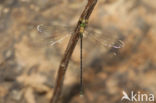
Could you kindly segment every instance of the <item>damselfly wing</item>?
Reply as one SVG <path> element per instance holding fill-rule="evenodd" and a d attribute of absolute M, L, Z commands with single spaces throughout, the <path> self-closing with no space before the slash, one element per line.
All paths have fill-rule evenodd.
<path fill-rule="evenodd" d="M 54 46 L 56 45 L 54 44 L 60 43 L 65 39 L 71 35 L 72 35 L 72 32 L 73 28 L 68 26 L 62 25 L 49 25 L 51 26 L 47 25 L 41 24 L 36 26 L 37 30 L 42 38 L 43 38 L 43 41 L 46 41 L 47 45 Z M 118 36 L 119 35 L 115 35 L 118 33 L 113 33 L 107 30 L 101 31 L 100 29 L 88 28 L 87 29 L 84 33 L 83 35 L 84 39 L 90 39 L 90 41 L 95 42 L 96 42 L 97 45 L 100 45 L 100 47 L 109 48 L 114 48 L 119 49 L 123 47 L 125 46 L 123 45 L 125 45 L 123 41 L 114 36 L 114 35 Z"/>
<path fill-rule="evenodd" d="M 65 39 L 71 35 L 71 29 L 66 26 L 63 26 L 63 27 L 59 25 L 59 26 L 55 24 L 51 26 L 46 25 L 42 24 L 38 25 L 37 24 L 37 28 L 36 26 L 38 33 L 39 31 L 39 36 L 41 36 L 43 42 L 44 42 L 49 46 L 53 46 L 58 43 L 60 43 Z"/>

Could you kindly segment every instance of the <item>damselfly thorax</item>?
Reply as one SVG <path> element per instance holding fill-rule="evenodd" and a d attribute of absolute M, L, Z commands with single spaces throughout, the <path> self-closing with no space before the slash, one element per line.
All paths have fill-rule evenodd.
<path fill-rule="evenodd" d="M 88 23 L 88 20 L 84 19 L 80 19 L 80 34 L 82 35 L 83 34 L 86 27 Z"/>

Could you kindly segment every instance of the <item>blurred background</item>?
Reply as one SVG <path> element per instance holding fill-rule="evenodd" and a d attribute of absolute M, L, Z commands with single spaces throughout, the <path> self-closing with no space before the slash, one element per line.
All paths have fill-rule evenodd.
<path fill-rule="evenodd" d="M 87 32 L 88 36 L 84 38 L 83 55 L 83 64 L 84 96 L 82 99 L 79 94 L 80 86 L 79 82 L 80 80 L 80 69 L 79 41 L 75 49 L 68 67 L 65 78 L 62 95 L 59 103 L 121 103 L 129 103 L 125 100 L 121 101 L 122 95 L 123 97 L 122 91 L 124 91 L 130 95 L 131 91 L 156 95 L 156 53 L 155 55 L 156 47 L 156 0 L 99 0 L 89 20 L 88 28 Z M 54 89 L 56 77 L 59 65 L 70 37 L 70 35 L 61 42 L 51 46 L 50 43 L 54 38 L 54 36 L 50 37 L 49 35 L 54 35 L 59 38 L 54 40 L 57 40 L 68 34 L 72 34 L 72 31 L 76 25 L 81 14 L 88 0 L 0 0 L 0 76 L 0 103 L 49 103 L 49 101 L 52 96 Z M 43 31 L 36 28 L 40 25 L 46 25 Z"/>

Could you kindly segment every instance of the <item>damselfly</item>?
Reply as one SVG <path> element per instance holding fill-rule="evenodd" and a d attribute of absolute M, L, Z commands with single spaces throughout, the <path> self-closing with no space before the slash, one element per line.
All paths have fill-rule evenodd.
<path fill-rule="evenodd" d="M 119 49 L 120 48 L 124 47 L 124 42 L 121 40 L 115 40 L 115 43 L 114 40 L 110 40 L 114 38 L 110 38 L 109 36 L 110 34 L 105 32 L 94 31 L 94 29 L 87 29 L 88 31 L 89 32 L 85 31 L 85 29 L 88 23 L 88 20 L 82 19 L 80 19 L 80 30 L 79 28 L 80 36 L 80 82 L 81 88 L 80 93 L 82 96 L 83 92 L 83 78 L 82 71 L 83 67 L 82 63 L 83 64 L 82 60 L 83 60 L 82 54 L 83 50 L 82 52 L 83 41 L 83 37 L 87 37 L 93 40 L 98 42 L 98 43 L 104 47 L 113 48 Z M 45 40 L 49 42 L 48 43 L 52 46 L 53 46 L 58 43 L 59 43 L 66 38 L 71 35 L 73 34 L 69 31 L 73 31 L 68 29 L 72 28 L 64 25 L 61 25 L 56 23 L 51 26 L 46 26 L 43 24 L 38 25 L 37 28 L 38 31 Z M 107 35 L 107 37 L 109 37 L 109 39 L 104 39 L 104 40 L 99 37 L 97 37 L 101 35 Z"/>

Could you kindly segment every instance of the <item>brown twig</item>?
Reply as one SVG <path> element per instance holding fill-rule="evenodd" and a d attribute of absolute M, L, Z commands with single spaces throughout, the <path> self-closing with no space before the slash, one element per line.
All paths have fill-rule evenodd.
<path fill-rule="evenodd" d="M 57 76 L 56 84 L 54 90 L 53 96 L 50 102 L 51 103 L 57 103 L 61 94 L 62 89 L 63 85 L 64 78 L 66 70 L 67 70 L 68 64 L 74 49 L 79 39 L 80 35 L 80 23 L 81 25 L 80 19 L 83 19 L 88 20 L 96 4 L 97 0 L 88 0 L 88 2 L 84 10 L 81 15 L 76 27 L 72 36 L 71 37 L 69 42 L 65 51 L 65 53 L 62 59 L 60 64 L 59 69 Z"/>

